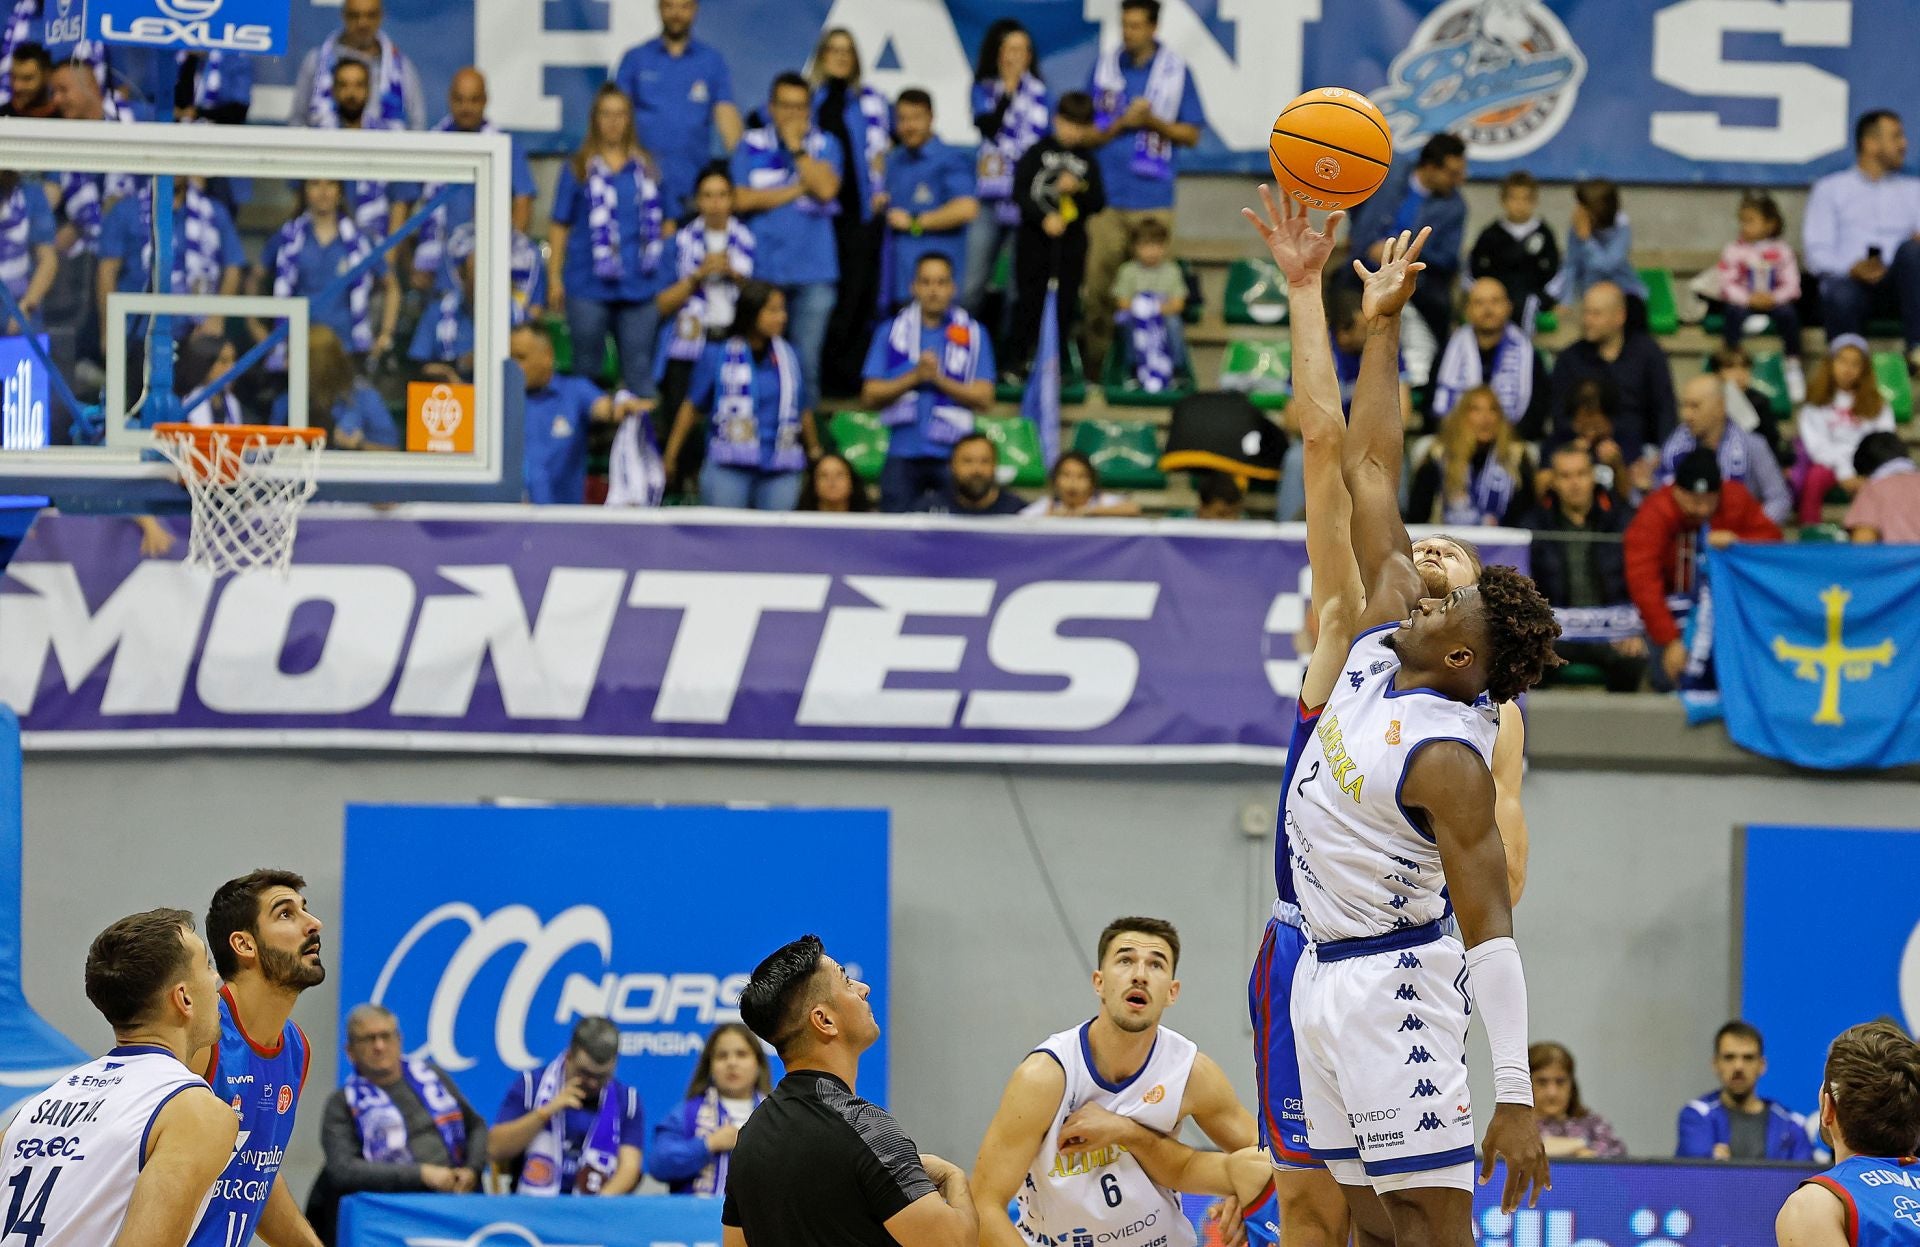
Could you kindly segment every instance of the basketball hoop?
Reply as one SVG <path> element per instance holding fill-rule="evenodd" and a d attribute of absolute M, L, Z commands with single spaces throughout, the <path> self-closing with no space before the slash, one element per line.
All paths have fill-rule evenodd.
<path fill-rule="evenodd" d="M 190 498 L 191 524 L 187 563 L 215 575 L 267 569 L 284 576 L 288 568 L 299 515 L 316 490 L 315 472 L 327 436 L 321 429 L 274 426 L 161 423 L 153 427 L 156 449 L 177 469 Z"/>

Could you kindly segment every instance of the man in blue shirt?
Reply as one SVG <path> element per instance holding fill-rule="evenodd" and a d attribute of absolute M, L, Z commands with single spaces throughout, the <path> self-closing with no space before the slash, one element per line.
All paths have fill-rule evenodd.
<path fill-rule="evenodd" d="M 1383 240 L 1409 230 L 1416 234 L 1424 227 L 1433 231 L 1420 255 L 1430 271 L 1420 282 L 1411 304 L 1431 330 L 1437 344 L 1449 339 L 1453 292 L 1458 284 L 1465 241 L 1466 202 L 1459 190 L 1467 175 L 1466 145 L 1457 135 L 1439 134 L 1428 140 L 1411 166 L 1401 161 L 1389 174 L 1382 186 L 1355 212 L 1350 229 L 1356 251 L 1364 248 L 1371 263 L 1378 263 Z"/>
<path fill-rule="evenodd" d="M 1172 232 L 1177 149 L 1197 145 L 1205 116 L 1190 72 L 1176 51 L 1157 42 L 1160 0 L 1121 0 L 1121 46 L 1097 58 L 1089 89 L 1095 101 L 1096 144 L 1108 209 L 1092 218 L 1087 226 L 1088 250 L 1084 300 L 1088 372 L 1097 376 L 1113 331 L 1112 287 L 1116 273 L 1128 257 L 1130 235 L 1140 220 L 1157 219 Z"/>
<path fill-rule="evenodd" d="M 642 142 L 660 165 L 663 194 L 670 214 L 677 215 L 689 208 L 699 170 L 716 156 L 730 155 L 740 142 L 743 121 L 734 102 L 730 71 L 721 53 L 709 45 L 693 40 L 691 32 L 698 10 L 697 0 L 659 0 L 660 36 L 629 50 L 619 63 L 613 79 L 633 103 L 635 123 Z M 716 130 L 721 143 L 715 151 Z"/>
<path fill-rule="evenodd" d="M 881 472 L 881 511 L 897 513 L 912 510 L 926 495 L 943 493 L 950 483 L 949 453 L 974 427 L 974 416 L 992 405 L 996 373 L 991 341 L 977 321 L 955 305 L 955 267 L 942 254 L 923 255 L 913 274 L 913 304 L 877 327 L 863 367 L 862 405 L 879 412 L 891 431 L 887 458 Z"/>
<path fill-rule="evenodd" d="M 1676 1157 L 1723 1160 L 1783 1160 L 1812 1162 L 1816 1155 L 1805 1119 L 1781 1105 L 1757 1095 L 1757 1083 L 1766 1070 L 1761 1033 L 1745 1021 L 1733 1020 L 1722 1026 L 1715 1036 L 1714 1068 L 1721 1087 L 1684 1106 L 1679 1114 Z"/>
<path fill-rule="evenodd" d="M 895 106 L 896 143 L 887 156 L 884 185 L 890 254 L 884 267 L 890 275 L 890 288 L 883 292 L 890 308 L 896 308 L 913 297 L 912 287 L 919 258 L 932 253 L 946 256 L 955 272 L 964 272 L 968 227 L 980 209 L 975 193 L 976 177 L 972 155 L 950 146 L 933 136 L 932 100 L 927 91 L 913 87 L 900 93 Z"/>
<path fill-rule="evenodd" d="M 589 424 L 627 418 L 643 411 L 646 405 L 635 396 L 622 392 L 617 402 L 587 378 L 556 373 L 553 347 L 546 334 L 529 323 L 515 328 L 510 339 L 511 356 L 525 375 L 524 474 L 526 500 L 535 504 L 582 504 L 585 499 L 587 439 Z"/>
<path fill-rule="evenodd" d="M 1803 231 L 1805 264 L 1819 282 L 1824 322 L 1829 340 L 1844 333 L 1866 335 L 1870 315 L 1899 315 L 1911 364 L 1920 369 L 1920 180 L 1902 173 L 1907 154 L 1907 142 L 1900 116 L 1886 109 L 1864 113 L 1855 125 L 1856 167 L 1825 176 L 1814 184 L 1806 209 Z"/>
<path fill-rule="evenodd" d="M 634 1190 L 642 1175 L 644 1122 L 638 1093 L 615 1077 L 620 1032 L 608 1018 L 583 1018 L 574 1027 L 567 1052 L 541 1069 L 523 1071 L 507 1089 L 489 1134 L 489 1152 L 496 1161 L 513 1167 L 515 1190 L 521 1194 L 623 1195 Z"/>
<path fill-rule="evenodd" d="M 745 133 L 731 161 L 737 212 L 748 220 L 756 241 L 755 276 L 783 289 L 789 316 L 787 337 L 798 355 L 806 384 L 805 406 L 812 410 L 818 403 L 820 355 L 835 299 L 839 270 L 832 217 L 837 213 L 844 158 L 839 140 L 815 128 L 811 116 L 812 90 L 801 75 L 788 71 L 775 78 L 770 93 L 770 125 Z"/>

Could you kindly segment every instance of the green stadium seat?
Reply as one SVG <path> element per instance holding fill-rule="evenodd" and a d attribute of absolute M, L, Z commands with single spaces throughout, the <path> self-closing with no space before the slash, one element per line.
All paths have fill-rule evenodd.
<path fill-rule="evenodd" d="M 1166 477 L 1157 467 L 1161 449 L 1155 427 L 1143 423 L 1090 419 L 1077 422 L 1071 448 L 1086 455 L 1094 464 L 1103 487 L 1119 489 L 1159 489 L 1165 487 Z"/>
<path fill-rule="evenodd" d="M 1550 308 L 1545 308 L 1536 313 L 1535 320 L 1535 334 L 1549 335 L 1557 332 L 1559 325 L 1557 312 Z"/>
<path fill-rule="evenodd" d="M 1223 302 L 1223 317 L 1229 325 L 1275 325 L 1285 323 L 1287 316 L 1286 283 L 1270 259 L 1240 259 L 1234 261 L 1229 270 Z"/>
<path fill-rule="evenodd" d="M 1086 402 L 1087 384 L 1084 366 L 1077 343 L 1069 342 L 1066 347 L 1062 371 L 1061 390 L 1062 404 L 1076 405 Z M 1025 385 L 1010 385 L 1002 383 L 996 385 L 996 402 L 1018 404 L 1024 400 Z"/>
<path fill-rule="evenodd" d="M 890 440 L 890 432 L 881 422 L 877 413 L 861 411 L 835 411 L 828 421 L 828 434 L 834 446 L 848 461 L 857 475 L 864 481 L 871 483 L 877 480 L 886 458 Z"/>
<path fill-rule="evenodd" d="M 570 331 L 565 319 L 558 315 L 548 314 L 541 319 L 540 327 L 547 335 L 555 357 L 555 368 L 557 373 L 570 373 L 572 368 L 572 348 Z"/>
<path fill-rule="evenodd" d="M 1561 685 L 1591 687 L 1603 686 L 1605 682 L 1605 673 L 1601 667 L 1585 663 L 1569 663 L 1559 668 L 1554 674 L 1553 683 Z"/>
<path fill-rule="evenodd" d="M 1906 424 L 1912 419 L 1914 402 L 1910 375 L 1905 358 L 1898 351 L 1882 351 L 1872 354 L 1873 369 L 1880 388 L 1892 407 L 1897 424 Z"/>
<path fill-rule="evenodd" d="M 994 442 L 998 453 L 1001 483 L 1019 487 L 1038 488 L 1046 483 L 1047 467 L 1038 431 L 1032 422 L 1018 416 L 993 416 L 983 415 L 976 418 L 976 430 Z"/>
<path fill-rule="evenodd" d="M 1170 407 L 1193 392 L 1197 387 L 1192 373 L 1190 358 L 1182 361 L 1167 389 L 1155 393 L 1142 389 L 1133 376 L 1131 354 L 1124 334 L 1117 333 L 1107 354 L 1101 388 L 1109 406 L 1144 407 Z"/>
<path fill-rule="evenodd" d="M 1679 327 L 1675 276 L 1669 268 L 1644 268 L 1637 271 L 1647 290 L 1648 327 L 1657 336 L 1673 335 Z"/>
<path fill-rule="evenodd" d="M 988 282 L 988 289 L 1004 292 L 1010 292 L 1012 288 L 1011 275 L 1011 248 L 1006 248 L 1001 251 Z"/>
<path fill-rule="evenodd" d="M 1795 541 L 1804 544 L 1846 544 L 1850 539 L 1849 534 L 1838 524 L 1822 522 L 1801 527 L 1795 535 Z"/>
<path fill-rule="evenodd" d="M 1290 396 L 1291 342 L 1249 338 L 1233 338 L 1227 345 L 1223 358 L 1219 382 L 1220 388 L 1245 392 L 1254 404 L 1264 410 L 1279 410 L 1285 407 Z"/>
<path fill-rule="evenodd" d="M 1756 351 L 1748 350 L 1752 364 L 1752 387 L 1766 398 L 1776 418 L 1784 420 L 1792 415 L 1792 403 L 1787 383 L 1783 355 L 1776 351 Z M 1708 356 L 1702 363 L 1702 372 L 1710 372 L 1713 368 L 1712 357 Z"/>

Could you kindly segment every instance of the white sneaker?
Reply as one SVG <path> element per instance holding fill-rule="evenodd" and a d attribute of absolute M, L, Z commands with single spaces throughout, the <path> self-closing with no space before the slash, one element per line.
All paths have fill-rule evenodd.
<path fill-rule="evenodd" d="M 1806 382 L 1801 362 L 1798 358 L 1789 357 L 1784 360 L 1784 371 L 1790 402 L 1797 406 L 1805 402 L 1806 392 Z"/>

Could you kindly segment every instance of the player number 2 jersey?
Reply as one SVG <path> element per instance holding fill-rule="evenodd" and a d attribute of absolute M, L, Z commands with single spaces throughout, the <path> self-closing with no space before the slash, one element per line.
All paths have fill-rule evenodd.
<path fill-rule="evenodd" d="M 205 1093 L 206 1084 L 170 1052 L 157 1046 L 122 1046 L 66 1075 L 39 1097 L 22 1106 L 4 1135 L 4 1167 L 0 1169 L 0 1243 L 7 1247 L 100 1247 L 113 1241 L 120 1231 L 142 1165 L 152 1122 L 167 1103 L 180 1093 Z"/>
<path fill-rule="evenodd" d="M 1170 1132 L 1177 1125 L 1197 1049 L 1192 1041 L 1162 1026 L 1146 1062 L 1134 1077 L 1118 1085 L 1105 1082 L 1094 1067 L 1085 1025 L 1049 1037 L 1036 1050 L 1057 1059 L 1066 1075 L 1065 1094 L 1018 1196 L 1018 1228 L 1033 1247 L 1095 1247 L 1096 1242 L 1127 1247 L 1192 1247 L 1196 1240 L 1191 1224 L 1183 1215 L 1178 1193 L 1153 1183 L 1137 1160 L 1119 1146 L 1085 1152 L 1062 1151 L 1059 1142 L 1060 1127 L 1081 1106 L 1093 1102 L 1157 1131 Z"/>
<path fill-rule="evenodd" d="M 1318 942 L 1375 936 L 1441 919 L 1447 909 L 1440 855 L 1435 843 L 1412 822 L 1399 800 L 1404 774 L 1417 750 L 1442 739 L 1465 743 L 1490 765 L 1498 726 L 1497 710 L 1483 698 L 1471 707 L 1429 689 L 1395 687 L 1402 664 L 1384 639 L 1399 625 L 1387 623 L 1356 638 L 1341 674 L 1298 761 L 1284 800 L 1297 899 L 1309 934 Z"/>

